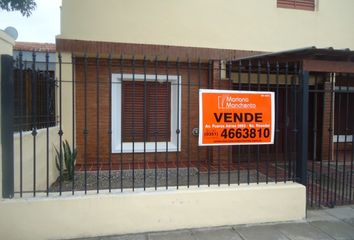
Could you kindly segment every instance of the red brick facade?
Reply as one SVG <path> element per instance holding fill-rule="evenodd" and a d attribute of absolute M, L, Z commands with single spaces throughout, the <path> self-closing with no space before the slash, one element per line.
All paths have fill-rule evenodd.
<path fill-rule="evenodd" d="M 85 128 L 85 117 L 87 122 L 86 164 L 96 164 L 98 154 L 99 158 L 99 163 L 106 167 L 109 163 L 110 142 L 109 127 L 111 114 L 109 109 L 110 103 L 110 74 L 107 59 L 101 59 L 97 69 L 95 59 L 88 59 L 86 70 L 87 70 L 86 77 L 86 112 L 85 109 L 85 65 L 83 59 L 77 59 L 77 64 L 75 68 L 76 100 L 76 110 L 75 112 L 77 133 L 76 138 L 78 153 L 78 164 L 84 164 L 85 144 L 84 130 Z M 198 147 L 198 137 L 192 134 L 192 128 L 198 128 L 198 89 L 211 87 L 212 80 L 217 81 L 216 77 L 218 74 L 209 75 L 208 64 L 202 64 L 200 69 L 196 68 L 198 64 L 192 64 L 189 70 L 186 63 L 182 63 L 178 71 L 175 62 L 169 62 L 169 66 L 173 66 L 168 71 L 168 75 L 177 75 L 177 70 L 182 79 L 181 120 L 181 152 L 177 153 L 176 152 L 146 153 L 136 153 L 112 154 L 112 160 L 113 166 L 118 165 L 122 162 L 128 167 L 132 163 L 134 158 L 135 167 L 143 166 L 145 157 L 148 167 L 153 167 L 155 163 L 155 159 L 158 163 L 169 162 L 174 167 L 177 163 L 177 157 L 180 163 L 195 162 L 200 160 L 207 161 L 209 147 Z M 113 61 L 112 73 L 121 73 L 132 74 L 131 61 L 124 61 L 125 67 L 121 68 L 119 61 Z M 166 62 L 158 62 L 159 66 L 156 73 L 162 75 L 166 75 Z M 142 62 L 138 61 L 134 70 L 135 74 L 143 74 Z M 154 64 L 149 64 L 145 74 L 155 74 Z M 98 106 L 97 103 L 97 93 L 99 93 Z M 97 127 L 97 112 L 99 117 Z M 99 83 L 97 88 L 97 75 Z"/>
<path fill-rule="evenodd" d="M 324 112 L 323 110 L 322 133 L 322 159 L 327 160 L 332 160 L 333 158 L 332 153 L 333 155 L 333 133 L 334 129 L 333 122 L 333 110 L 334 112 L 333 106 L 334 102 L 333 95 L 331 91 L 333 88 L 333 83 L 328 81 L 324 83 L 324 91 L 325 89 L 323 100 Z"/>
<path fill-rule="evenodd" d="M 106 43 L 64 40 L 58 40 L 59 48 L 65 51 L 74 50 L 81 52 L 83 47 L 90 52 L 100 51 L 101 57 L 98 64 L 92 54 L 85 64 L 84 58 L 76 58 L 75 69 L 75 95 L 76 142 L 78 153 L 78 165 L 85 163 L 92 165 L 98 163 L 106 168 L 110 162 L 110 122 L 112 118 L 110 108 L 110 75 L 115 73 L 136 74 L 144 74 L 143 55 L 135 54 L 141 60 L 132 61 L 132 54 L 127 55 L 126 60 L 120 61 L 120 55 L 113 55 L 114 59 L 110 65 L 107 57 L 110 51 L 118 52 L 127 51 L 136 53 L 153 52 L 161 53 L 161 56 L 171 55 L 167 68 L 166 57 L 159 57 L 159 62 L 155 65 L 155 59 L 147 59 L 146 64 L 145 74 L 174 75 L 180 75 L 182 80 L 181 113 L 181 152 L 136 153 L 112 154 L 112 166 L 119 166 L 122 162 L 128 169 L 134 161 L 134 167 L 143 167 L 145 162 L 149 168 L 161 163 L 169 162 L 169 167 L 174 167 L 179 164 L 213 161 L 227 162 L 232 158 L 235 148 L 229 147 L 198 147 L 198 137 L 192 134 L 192 130 L 198 127 L 198 88 L 232 89 L 233 87 L 230 81 L 224 80 L 221 70 L 221 62 L 217 60 L 209 62 L 207 57 L 213 56 L 217 59 L 229 59 L 232 54 L 238 57 L 255 54 L 254 52 L 217 50 L 180 47 L 152 46 L 117 43 Z M 320 149 L 321 160 L 331 160 L 334 149 L 333 138 L 334 131 L 333 120 L 334 113 L 331 105 L 334 101 L 331 93 L 332 87 L 328 79 L 316 83 L 324 89 L 322 96 L 317 104 L 321 106 L 321 113 L 317 114 L 318 119 L 317 128 L 321 132 L 317 140 L 316 149 Z M 279 100 L 279 110 L 277 114 L 279 131 L 276 136 L 275 144 L 270 147 L 276 158 L 281 159 L 285 158 L 284 151 L 289 152 L 291 156 L 296 151 L 295 136 L 292 123 L 288 126 L 287 136 L 285 132 L 285 122 L 290 118 L 295 119 L 292 105 L 285 106 L 283 99 L 285 91 L 280 89 L 277 96 Z M 248 149 L 246 154 L 248 159 L 254 153 Z M 267 152 L 269 148 L 260 148 L 260 154 Z M 85 118 L 87 127 L 86 144 L 85 141 Z M 314 142 L 310 139 L 309 148 L 313 147 Z M 188 66 L 187 59 L 191 59 L 192 63 Z M 176 59 L 180 59 L 178 68 Z M 284 112 L 287 107 L 288 117 Z M 200 61 L 198 56 L 203 56 Z M 176 58 L 180 55 L 184 58 Z M 309 138 L 314 137 L 310 133 Z M 198 61 L 202 62 L 199 66 Z"/>

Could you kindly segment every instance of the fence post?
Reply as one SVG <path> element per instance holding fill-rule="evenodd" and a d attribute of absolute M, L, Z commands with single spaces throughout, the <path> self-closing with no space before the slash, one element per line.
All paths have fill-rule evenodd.
<path fill-rule="evenodd" d="M 1 135 L 2 157 L 2 198 L 12 198 L 14 195 L 14 164 L 13 141 L 13 111 L 14 106 L 13 97 L 14 93 L 13 78 L 13 57 L 9 55 L 1 55 Z"/>
<path fill-rule="evenodd" d="M 300 85 L 300 94 L 299 115 L 298 113 L 299 119 L 299 126 L 298 145 L 297 143 L 298 149 L 298 155 L 296 167 L 296 178 L 298 182 L 306 186 L 307 184 L 307 172 L 308 150 L 308 124 L 309 94 L 309 71 L 302 71 L 300 77 L 301 82 Z"/>

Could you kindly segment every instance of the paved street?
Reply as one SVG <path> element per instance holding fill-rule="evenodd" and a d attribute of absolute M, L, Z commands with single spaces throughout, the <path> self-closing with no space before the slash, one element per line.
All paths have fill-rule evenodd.
<path fill-rule="evenodd" d="M 354 205 L 351 206 L 338 207 L 331 209 L 313 210 L 309 210 L 306 221 L 271 224 L 243 225 L 222 227 L 202 229 L 196 229 L 175 231 L 152 233 L 137 234 L 117 236 L 113 236 L 89 238 L 84 238 L 91 240 L 318 240 L 354 240 Z"/>

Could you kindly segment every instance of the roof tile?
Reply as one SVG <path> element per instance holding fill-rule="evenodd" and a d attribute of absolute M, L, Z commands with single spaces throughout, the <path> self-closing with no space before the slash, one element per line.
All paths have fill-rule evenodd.
<path fill-rule="evenodd" d="M 14 50 L 31 51 L 44 52 L 48 51 L 49 52 L 56 52 L 56 45 L 52 43 L 47 43 L 29 42 L 16 42 L 14 48 Z"/>

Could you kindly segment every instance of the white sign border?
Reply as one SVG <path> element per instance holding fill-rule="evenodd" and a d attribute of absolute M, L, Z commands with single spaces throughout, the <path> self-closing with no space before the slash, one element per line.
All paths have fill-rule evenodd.
<path fill-rule="evenodd" d="M 267 145 L 274 144 L 275 130 L 275 93 L 270 91 L 251 91 L 233 90 L 229 90 L 207 89 L 199 89 L 199 127 L 198 146 L 224 146 L 245 145 Z M 204 144 L 202 143 L 203 135 L 203 102 L 202 97 L 203 93 L 226 93 L 235 94 L 239 93 L 244 94 L 270 94 L 271 96 L 271 109 L 272 113 L 271 115 L 272 119 L 271 126 L 272 129 L 271 134 L 271 141 L 269 142 L 263 142 L 241 143 L 214 143 Z"/>

